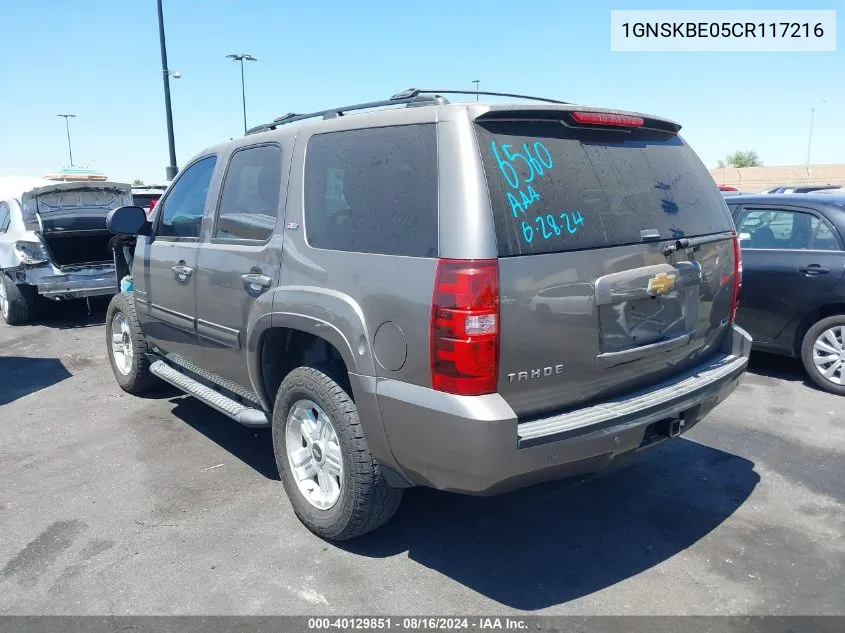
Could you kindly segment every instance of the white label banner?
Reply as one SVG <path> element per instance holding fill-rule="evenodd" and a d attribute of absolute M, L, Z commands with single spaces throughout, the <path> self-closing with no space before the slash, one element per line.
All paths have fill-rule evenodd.
<path fill-rule="evenodd" d="M 611 10 L 611 51 L 749 51 L 836 51 L 836 10 Z"/>

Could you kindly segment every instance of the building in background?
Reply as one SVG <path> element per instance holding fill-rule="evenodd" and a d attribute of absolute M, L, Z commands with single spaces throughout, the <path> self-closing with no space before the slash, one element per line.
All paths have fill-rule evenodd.
<path fill-rule="evenodd" d="M 756 192 L 776 186 L 797 185 L 845 185 L 845 163 L 829 164 L 780 166 L 771 166 L 736 168 L 729 166 L 713 168 L 709 170 L 715 181 L 720 185 L 727 185 L 735 188 L 743 192 Z"/>
<path fill-rule="evenodd" d="M 45 175 L 44 178 L 51 181 L 74 182 L 83 182 L 87 181 L 92 182 L 107 181 L 108 179 L 106 175 L 91 169 L 75 167 L 66 167 L 56 172 Z"/>

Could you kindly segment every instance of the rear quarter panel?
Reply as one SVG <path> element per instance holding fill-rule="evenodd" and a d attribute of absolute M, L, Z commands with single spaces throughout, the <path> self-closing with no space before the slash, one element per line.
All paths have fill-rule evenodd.
<path fill-rule="evenodd" d="M 314 134 L 370 126 L 384 126 L 435 122 L 435 108 L 420 108 L 413 113 L 385 111 L 303 126 L 297 136 L 289 187 L 280 285 L 273 296 L 273 327 L 282 327 L 309 323 L 314 332 L 335 345 L 344 357 L 349 371 L 366 376 L 387 377 L 424 386 L 430 386 L 429 327 L 432 294 L 437 258 L 369 254 L 313 248 L 307 244 L 307 220 L 304 216 L 304 168 L 308 141 Z"/>
<path fill-rule="evenodd" d="M 8 199 L 4 201 L 9 205 L 10 213 L 10 223 L 5 233 L 0 233 L 0 269 L 15 268 L 21 263 L 14 250 L 14 242 L 19 241 L 38 242 L 39 238 L 36 232 L 28 229 L 24 225 L 21 213 L 21 207 L 15 199 Z"/>

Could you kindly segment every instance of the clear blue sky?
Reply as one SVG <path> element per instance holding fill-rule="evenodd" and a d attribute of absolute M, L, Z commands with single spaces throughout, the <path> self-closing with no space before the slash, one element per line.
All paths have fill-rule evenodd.
<path fill-rule="evenodd" d="M 684 124 L 682 133 L 709 167 L 735 149 L 756 149 L 766 164 L 802 164 L 806 158 L 810 106 L 816 106 L 812 162 L 845 162 L 845 54 L 840 36 L 836 53 L 626 53 L 610 51 L 610 8 L 727 8 L 796 9 L 796 2 L 698 2 L 634 3 L 548 0 L 475 2 L 470 0 L 293 2 L 286 0 L 164 0 L 169 66 L 184 76 L 171 84 L 178 164 L 204 147 L 242 133 L 239 66 L 225 58 L 226 53 L 249 52 L 260 60 L 246 66 L 248 120 L 253 125 L 286 113 L 383 98 L 409 86 L 472 89 L 471 79 L 480 79 L 482 89 L 526 93 L 668 116 Z M 113 179 L 161 182 L 168 163 L 155 0 L 31 0 L 24 2 L 2 1 L 3 33 L 0 37 L 0 80 L 4 89 L 0 105 L 0 175 L 40 175 L 67 164 L 64 122 L 56 113 L 74 113 L 79 117 L 71 122 L 75 163 L 105 172 Z M 845 8 L 840 2 L 816 1 L 812 9 L 839 9 L 838 24 L 840 32 Z"/>

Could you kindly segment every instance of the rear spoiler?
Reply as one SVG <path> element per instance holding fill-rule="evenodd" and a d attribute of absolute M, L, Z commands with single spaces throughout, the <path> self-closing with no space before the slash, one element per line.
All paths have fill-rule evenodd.
<path fill-rule="evenodd" d="M 475 118 L 476 121 L 535 121 L 539 122 L 558 121 L 569 128 L 598 129 L 621 131 L 631 131 L 635 129 L 653 130 L 675 135 L 679 132 L 682 126 L 678 123 L 669 119 L 633 112 L 573 105 L 565 105 L 554 107 L 543 107 L 493 108 Z"/>

